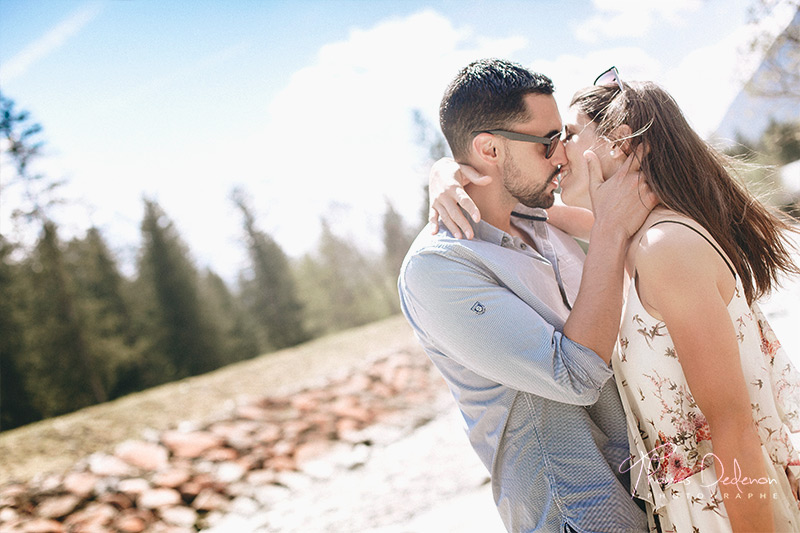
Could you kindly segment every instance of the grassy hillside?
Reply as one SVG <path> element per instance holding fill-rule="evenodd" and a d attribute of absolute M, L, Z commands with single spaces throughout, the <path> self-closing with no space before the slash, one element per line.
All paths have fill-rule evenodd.
<path fill-rule="evenodd" d="M 109 451 L 118 443 L 127 439 L 139 439 L 146 429 L 161 431 L 185 421 L 200 423 L 222 416 L 235 406 L 237 398 L 286 394 L 323 383 L 327 377 L 346 371 L 382 356 L 401 350 L 422 352 L 402 315 L 383 321 L 312 341 L 297 347 L 268 354 L 209 373 L 127 396 L 109 403 L 94 406 L 63 416 L 39 422 L 0 434 L 0 485 L 12 480 L 27 481 L 38 473 L 65 471 L 81 458 L 96 451 Z"/>

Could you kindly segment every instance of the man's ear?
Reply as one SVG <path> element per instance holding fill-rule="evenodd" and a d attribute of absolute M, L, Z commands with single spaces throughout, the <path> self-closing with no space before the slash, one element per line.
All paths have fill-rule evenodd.
<path fill-rule="evenodd" d="M 499 152 L 497 144 L 497 140 L 495 136 L 488 133 L 480 133 L 472 139 L 472 148 L 476 156 L 483 162 L 487 164 L 494 165 L 498 164 L 499 158 Z"/>

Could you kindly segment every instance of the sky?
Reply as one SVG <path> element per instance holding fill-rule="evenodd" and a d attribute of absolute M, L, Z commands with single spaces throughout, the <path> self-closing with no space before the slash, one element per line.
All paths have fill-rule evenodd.
<path fill-rule="evenodd" d="M 144 197 L 156 200 L 176 225 L 196 263 L 232 281 L 247 263 L 239 216 L 229 198 L 234 186 L 249 193 L 261 228 L 271 234 L 292 258 L 314 250 L 323 218 L 336 233 L 369 250 L 380 250 L 382 217 L 388 200 L 414 226 L 420 221 L 429 164 L 412 116 L 416 109 L 438 132 L 438 105 L 447 82 L 468 62 L 485 57 L 507 58 L 549 75 L 556 83 L 556 99 L 564 112 L 572 94 L 613 64 L 625 80 L 655 80 L 672 93 L 695 128 L 704 136 L 712 134 L 757 61 L 744 52 L 754 29 L 748 23 L 748 9 L 756 0 L 439 0 L 195 0 L 191 2 L 171 0 L 0 0 L 0 90 L 43 126 L 44 154 L 36 170 L 68 182 L 61 192 L 69 203 L 54 213 L 64 239 L 82 235 L 91 224 L 100 228 L 123 265 L 133 265 L 139 246 Z M 9 235 L 15 231 L 9 217 L 20 192 L 8 184 L 11 171 L 1 167 L 0 231 Z M 777 28 L 792 14 L 775 13 Z"/>

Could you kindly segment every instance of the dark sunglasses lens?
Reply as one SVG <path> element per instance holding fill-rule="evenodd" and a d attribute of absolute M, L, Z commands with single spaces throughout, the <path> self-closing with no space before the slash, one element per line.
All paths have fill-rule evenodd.
<path fill-rule="evenodd" d="M 551 158 L 557 146 L 560 141 L 560 133 L 550 138 L 550 143 L 547 147 L 546 154 L 545 153 L 546 159 Z"/>

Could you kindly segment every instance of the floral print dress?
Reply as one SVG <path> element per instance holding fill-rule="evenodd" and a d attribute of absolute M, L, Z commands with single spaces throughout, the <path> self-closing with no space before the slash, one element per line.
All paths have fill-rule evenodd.
<path fill-rule="evenodd" d="M 664 323 L 648 314 L 637 295 L 635 283 L 631 281 L 618 343 L 612 362 L 620 395 L 627 414 L 631 457 L 620 469 L 630 470 L 633 495 L 647 502 L 651 531 L 656 531 L 659 523 L 662 533 L 720 533 L 732 530 L 725 509 L 725 502 L 731 499 L 748 497 L 749 486 L 746 479 L 737 481 L 734 473 L 716 473 L 712 457 L 707 455 L 713 451 L 708 423 L 692 397 L 671 339 Z M 786 465 L 800 465 L 800 456 L 793 446 L 789 433 L 800 431 L 800 375 L 790 361 L 757 305 L 748 306 L 737 275 L 736 291 L 727 309 L 737 332 L 742 368 L 748 385 L 753 415 L 766 461 L 768 479 L 760 481 L 769 484 L 772 494 L 776 531 L 800 531 L 800 512 L 790 489 L 785 472 Z"/>

